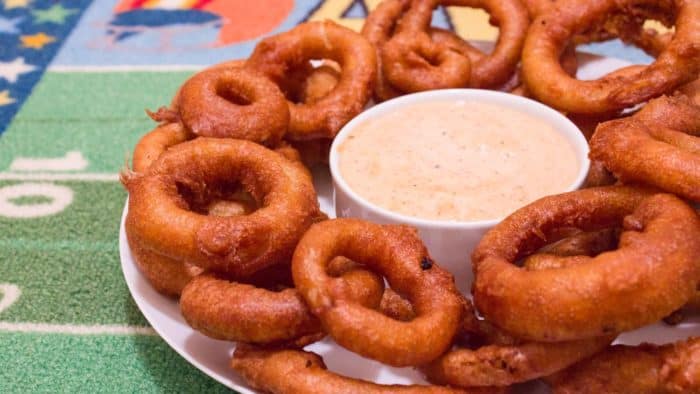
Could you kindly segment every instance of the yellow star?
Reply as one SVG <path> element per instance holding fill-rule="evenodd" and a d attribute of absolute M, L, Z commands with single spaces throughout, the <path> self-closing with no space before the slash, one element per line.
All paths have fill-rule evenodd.
<path fill-rule="evenodd" d="M 5 9 L 10 9 L 23 7 L 27 7 L 29 4 L 30 0 L 4 0 L 4 3 Z"/>
<path fill-rule="evenodd" d="M 16 100 L 9 95 L 9 90 L 2 90 L 4 91 L 0 91 L 0 106 L 2 106 L 10 104 L 15 102 Z"/>
<path fill-rule="evenodd" d="M 24 35 L 20 37 L 23 47 L 37 49 L 41 49 L 47 44 L 55 41 L 55 38 L 42 32 L 32 35 Z"/>

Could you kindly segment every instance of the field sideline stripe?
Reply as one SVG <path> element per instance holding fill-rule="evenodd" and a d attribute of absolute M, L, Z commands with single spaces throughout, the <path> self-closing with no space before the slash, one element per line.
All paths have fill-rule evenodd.
<path fill-rule="evenodd" d="M 198 71 L 203 69 L 209 65 L 205 65 L 186 64 L 184 65 L 108 65 L 104 66 L 88 65 L 83 66 L 61 65 L 56 65 L 48 67 L 47 72 L 65 73 L 95 73 L 118 72 L 137 72 L 141 71 L 146 72 L 166 72 L 189 71 Z"/>
<path fill-rule="evenodd" d="M 158 334 L 150 327 L 138 326 L 114 325 L 84 325 L 62 324 L 36 323 L 26 323 L 6 322 L 0 321 L 0 331 L 27 333 L 39 333 L 83 335 L 145 335 L 154 336 Z"/>
<path fill-rule="evenodd" d="M 0 172 L 0 180 L 35 181 L 67 181 L 71 180 L 84 181 L 91 181 L 114 182 L 119 181 L 119 174 L 115 173 L 28 173 L 6 172 Z"/>

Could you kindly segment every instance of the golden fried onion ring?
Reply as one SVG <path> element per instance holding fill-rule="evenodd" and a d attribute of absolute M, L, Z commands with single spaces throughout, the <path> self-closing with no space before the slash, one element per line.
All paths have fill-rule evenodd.
<path fill-rule="evenodd" d="M 473 289 L 475 304 L 485 317 L 499 327 L 523 339 L 552 342 L 586 338 L 617 333 L 657 321 L 680 307 L 692 297 L 700 280 L 700 266 L 696 261 L 700 251 L 700 218 L 689 206 L 674 196 L 662 194 L 651 196 L 637 188 L 613 186 L 587 189 L 543 198 L 517 211 L 486 234 L 471 256 L 476 277 Z M 616 227 L 621 225 L 623 229 L 617 249 L 560 269 L 529 271 L 513 264 L 545 245 L 552 231 L 561 227 L 575 227 L 585 230 Z"/>
<path fill-rule="evenodd" d="M 187 129 L 197 136 L 214 137 L 225 137 L 249 140 L 270 146 L 276 145 L 287 131 L 290 116 L 285 97 L 276 85 L 262 75 L 248 68 L 233 66 L 229 67 L 213 67 L 200 72 L 187 80 L 180 90 L 178 103 L 179 119 Z"/>
<path fill-rule="evenodd" d="M 700 389 L 700 338 L 695 337 L 682 341 L 665 345 L 642 344 L 638 346 L 617 345 L 587 360 L 581 362 L 549 379 L 554 394 L 588 394 L 601 393 L 618 394 L 697 393 Z"/>
<path fill-rule="evenodd" d="M 328 59 L 337 62 L 341 69 L 340 79 L 335 87 L 324 97 L 313 103 L 297 103 L 289 102 L 290 122 L 287 138 L 297 140 L 334 137 L 343 125 L 360 113 L 370 98 L 376 70 L 376 55 L 373 47 L 365 38 L 353 31 L 331 22 L 306 22 L 289 31 L 263 39 L 257 46 L 244 66 L 261 72 L 279 85 L 283 85 L 288 71 L 296 68 L 313 59 Z"/>
<path fill-rule="evenodd" d="M 606 122 L 599 126 L 591 140 L 591 159 L 600 161 L 623 182 L 639 182 L 657 187 L 695 201 L 700 201 L 700 107 L 682 95 L 675 97 L 662 97 L 651 101 L 638 113 L 632 117 Z"/>
<path fill-rule="evenodd" d="M 574 0 L 559 0 L 553 10 L 537 17 L 528 31 L 522 58 L 523 76 L 528 88 L 536 98 L 562 111 L 577 113 L 604 113 L 624 109 L 671 91 L 696 78 L 700 69 L 700 5 L 697 1 L 675 0 L 654 1 L 648 0 L 621 0 L 617 1 L 601 0 L 580 1 Z M 640 72 L 625 76 L 607 76 L 597 80 L 585 81 L 577 80 L 566 73 L 559 63 L 560 56 L 565 47 L 579 34 L 586 35 L 586 30 L 603 22 L 613 14 L 623 12 L 644 11 L 645 7 L 657 13 L 675 15 L 675 34 L 652 64 L 643 68 Z"/>
<path fill-rule="evenodd" d="M 383 226 L 355 219 L 336 219 L 314 224 L 298 244 L 292 262 L 292 272 L 295 285 L 315 315 L 319 317 L 324 327 L 337 343 L 357 353 L 393 366 L 404 366 L 424 364 L 436 358 L 449 347 L 461 321 L 462 311 L 461 297 L 455 286 L 453 277 L 431 260 L 415 229 L 405 226 Z M 408 322 L 398 321 L 372 309 L 367 308 L 344 296 L 327 272 L 327 264 L 337 256 L 344 256 L 385 277 L 394 291 L 405 296 L 411 301 L 416 317 Z"/>
<path fill-rule="evenodd" d="M 228 139 L 213 139 L 201 137 L 172 147 L 163 154 L 147 173 L 130 177 L 125 183 L 129 193 L 129 210 L 126 221 L 144 247 L 171 258 L 190 262 L 207 269 L 225 273 L 234 278 L 246 277 L 259 270 L 290 258 L 297 241 L 319 214 L 318 202 L 309 175 L 300 166 L 253 142 Z M 232 217 L 217 217 L 192 211 L 186 196 L 205 197 L 213 192 L 210 188 L 225 187 L 237 180 L 261 207 L 249 215 Z"/>

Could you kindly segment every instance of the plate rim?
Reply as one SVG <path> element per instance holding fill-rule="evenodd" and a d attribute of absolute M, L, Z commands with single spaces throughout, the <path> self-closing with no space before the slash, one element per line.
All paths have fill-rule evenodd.
<path fill-rule="evenodd" d="M 133 257 L 126 238 L 125 227 L 125 222 L 128 211 L 128 206 L 129 198 L 127 195 L 125 202 L 120 221 L 119 240 L 119 246 L 120 264 L 122 269 L 122 273 L 131 297 L 141 313 L 154 331 L 168 346 L 192 365 L 209 377 L 229 388 L 233 389 L 243 394 L 256 394 L 256 392 L 247 387 L 236 384 L 204 365 L 175 343 L 175 339 L 166 334 L 163 327 L 159 324 L 154 324 L 157 318 L 151 311 L 152 305 L 147 304 L 146 298 L 142 296 L 135 298 L 134 293 L 139 293 L 136 288 L 136 283 L 130 279 L 129 272 L 132 268 L 147 283 L 149 282 L 143 275 L 133 261 Z M 187 325 L 185 323 L 185 327 L 190 329 L 195 334 L 202 335 Z M 235 351 L 236 342 L 230 343 Z M 176 300 L 168 299 L 169 302 L 180 303 Z M 167 297 L 157 292 L 160 297 L 167 298 Z M 132 267 L 128 267 L 129 263 Z"/>

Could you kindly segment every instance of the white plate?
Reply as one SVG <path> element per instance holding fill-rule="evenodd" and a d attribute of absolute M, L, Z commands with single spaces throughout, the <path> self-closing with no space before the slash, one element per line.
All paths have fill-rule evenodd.
<path fill-rule="evenodd" d="M 127 209 L 125 204 L 120 229 L 119 241 L 121 263 L 126 282 L 134 300 L 145 317 L 159 335 L 177 352 L 189 362 L 206 374 L 225 385 L 242 393 L 254 393 L 229 367 L 230 358 L 235 347 L 234 343 L 211 339 L 191 329 L 181 316 L 177 302 L 157 293 L 142 275 L 134 263 L 125 236 L 124 225 Z M 321 355 L 330 370 L 345 376 L 363 379 L 383 384 L 394 384 L 427 383 L 413 368 L 393 368 L 359 356 L 344 349 L 328 338 L 305 348 Z M 696 317 L 673 328 L 660 322 L 620 336 L 616 343 L 637 344 L 641 342 L 664 343 L 676 341 L 692 335 L 700 335 L 700 317 Z M 602 58 L 591 55 L 581 54 L 580 62 L 579 78 L 590 79 L 609 71 L 628 65 L 626 61 L 610 58 Z M 322 210 L 334 218 L 331 180 L 327 168 L 316 168 L 314 172 L 314 181 Z M 540 393 L 547 391 L 542 386 L 530 384 L 522 387 L 523 392 Z"/>

